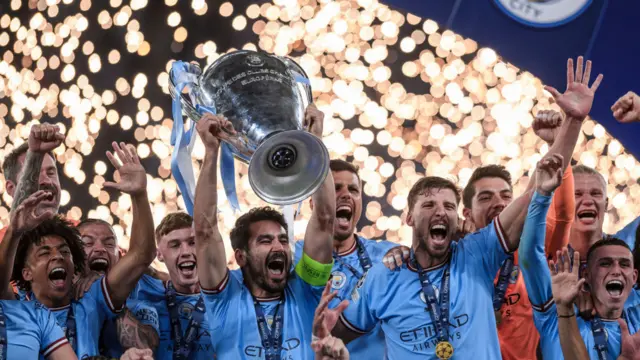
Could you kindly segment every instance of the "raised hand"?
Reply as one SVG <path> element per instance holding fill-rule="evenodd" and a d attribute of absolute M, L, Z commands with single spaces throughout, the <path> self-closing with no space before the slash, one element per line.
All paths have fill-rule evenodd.
<path fill-rule="evenodd" d="M 401 245 L 393 248 L 388 251 L 385 255 L 382 260 L 384 265 L 390 270 L 400 269 L 404 263 L 408 263 L 410 256 L 410 248 Z"/>
<path fill-rule="evenodd" d="M 329 336 L 322 339 L 318 339 L 312 342 L 311 346 L 316 353 L 315 360 L 349 360 L 349 354 L 348 350 L 342 340 L 333 336 Z"/>
<path fill-rule="evenodd" d="M 624 319 L 617 319 L 619 324 L 621 332 L 621 353 L 617 360 L 640 360 L 640 332 L 636 332 L 634 335 L 630 335 L 628 327 Z"/>
<path fill-rule="evenodd" d="M 112 145 L 115 152 L 122 163 L 121 164 L 111 151 L 107 151 L 106 155 L 119 174 L 119 180 L 116 182 L 106 182 L 102 185 L 106 188 L 110 188 L 115 189 L 133 196 L 146 192 L 147 183 L 146 172 L 144 168 L 141 164 L 133 145 L 126 145 L 122 142 L 119 144 L 113 141 Z"/>
<path fill-rule="evenodd" d="M 640 96 L 633 92 L 629 91 L 628 93 L 618 99 L 614 105 L 611 108 L 614 118 L 622 123 L 627 123 L 636 122 L 640 121 Z"/>
<path fill-rule="evenodd" d="M 564 170 L 563 165 L 563 157 L 559 154 L 552 154 L 540 160 L 535 171 L 536 191 L 542 195 L 549 196 L 561 183 Z"/>
<path fill-rule="evenodd" d="M 348 300 L 343 300 L 335 309 L 329 309 L 328 306 L 331 300 L 337 296 L 337 292 L 331 292 L 331 281 L 328 281 L 323 292 L 318 306 L 315 311 L 312 329 L 312 334 L 320 339 L 323 339 L 330 335 L 338 320 L 340 315 L 348 305 Z"/>
<path fill-rule="evenodd" d="M 31 129 L 28 140 L 28 148 L 30 152 L 45 153 L 51 151 L 59 146 L 66 137 L 60 132 L 60 126 L 48 124 L 36 124 L 31 127 Z"/>
<path fill-rule="evenodd" d="M 304 126 L 309 132 L 315 135 L 320 138 L 322 138 L 323 131 L 324 113 L 317 108 L 314 104 L 310 104 L 307 108 L 305 113 Z"/>
<path fill-rule="evenodd" d="M 571 265 L 571 259 L 567 248 L 565 247 L 561 251 L 557 251 L 556 257 L 556 262 L 549 260 L 549 267 L 552 278 L 552 291 L 554 300 L 560 312 L 561 310 L 573 312 L 573 305 L 586 279 L 579 279 L 580 257 L 579 252 L 575 251 L 573 255 L 573 265 Z"/>
<path fill-rule="evenodd" d="M 533 129 L 536 135 L 546 142 L 550 146 L 552 145 L 557 137 L 560 127 L 563 121 L 562 114 L 553 110 L 540 110 L 536 115 L 533 124 Z"/>
<path fill-rule="evenodd" d="M 577 62 L 577 67 L 574 74 L 574 68 L 573 59 L 568 59 L 567 66 L 567 87 L 564 93 L 561 93 L 553 87 L 545 86 L 545 90 L 549 91 L 554 97 L 556 102 L 567 115 L 572 118 L 581 121 L 588 115 L 592 107 L 594 95 L 600 84 L 603 78 L 602 74 L 598 75 L 591 87 L 588 86 L 591 72 L 591 61 L 586 61 L 586 68 L 583 74 L 583 57 L 579 56 Z"/>
<path fill-rule="evenodd" d="M 32 230 L 44 221 L 53 217 L 55 213 L 53 209 L 46 209 L 37 215 L 36 212 L 40 203 L 46 199 L 51 198 L 52 194 L 43 190 L 38 190 L 26 199 L 15 209 L 10 212 L 10 224 L 14 233 L 19 234 Z"/>
<path fill-rule="evenodd" d="M 207 149 L 217 149 L 220 144 L 220 140 L 226 136 L 232 134 L 236 134 L 232 124 L 225 117 L 218 115 L 214 115 L 210 113 L 205 113 L 196 123 L 196 129 L 199 134 L 202 141 Z"/>

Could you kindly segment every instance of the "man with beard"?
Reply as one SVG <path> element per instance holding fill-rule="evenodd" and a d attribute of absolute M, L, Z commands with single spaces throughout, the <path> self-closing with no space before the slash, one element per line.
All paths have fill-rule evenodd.
<path fill-rule="evenodd" d="M 144 275 L 138 284 L 137 290 L 132 295 L 133 299 L 145 301 L 158 311 L 160 331 L 160 343 L 155 354 L 157 360 L 187 359 L 196 360 L 212 359 L 215 355 L 205 311 L 204 301 L 201 296 L 196 267 L 196 250 L 192 216 L 182 212 L 177 212 L 166 215 L 156 229 L 155 236 L 158 247 L 157 258 L 166 265 L 170 278 L 166 283 L 148 274 Z"/>
<path fill-rule="evenodd" d="M 68 339 L 77 355 L 81 358 L 98 354 L 100 332 L 106 320 L 116 317 L 141 276 L 154 259 L 153 228 L 153 221 L 146 191 L 146 174 L 132 146 L 119 145 L 114 142 L 113 147 L 122 164 L 108 151 L 107 156 L 118 172 L 120 180 L 116 183 L 106 181 L 104 187 L 116 189 L 129 194 L 132 198 L 134 218 L 133 222 L 131 246 L 129 253 L 113 266 L 106 276 L 93 283 L 90 290 L 80 300 L 74 301 L 72 291 L 73 275 L 83 273 L 85 258 L 79 234 L 69 223 L 58 217 L 45 221 L 37 227 L 20 235 L 7 233 L 4 238 L 2 251 L 0 257 L 4 259 L 0 273 L 10 273 L 13 267 L 12 278 L 20 288 L 29 294 L 29 298 L 37 301 L 53 311 L 58 323 L 64 330 Z M 0 287 L 6 287 L 8 282 L 0 283 Z"/>
<path fill-rule="evenodd" d="M 230 235 L 232 247 L 240 270 L 229 271 L 222 237 L 217 227 L 217 160 L 220 141 L 218 137 L 222 130 L 233 132 L 231 124 L 224 118 L 208 114 L 204 116 L 197 122 L 196 126 L 206 148 L 205 158 L 196 189 L 194 215 L 199 276 L 211 329 L 215 334 L 213 343 L 219 358 L 230 359 L 262 358 L 273 359 L 313 359 L 311 328 L 315 309 L 332 269 L 332 245 L 336 210 L 333 178 L 330 172 L 320 188 L 312 197 L 314 206 L 305 234 L 304 252 L 294 271 L 290 272 L 292 261 L 286 222 L 281 213 L 269 207 L 255 208 L 238 218 Z M 313 135 L 322 137 L 323 115 L 312 106 L 306 110 L 305 125 Z"/>
<path fill-rule="evenodd" d="M 37 359 L 41 354 L 43 358 L 56 360 L 77 359 L 64 333 L 49 310 L 37 302 L 25 302 L 13 300 L 0 300 L 0 354 L 3 359 Z M 38 191 L 26 199 L 11 212 L 10 223 L 5 234 L 12 237 L 18 237 L 22 234 L 31 230 L 47 219 L 53 217 L 53 211 L 49 209 L 36 215 L 36 210 L 41 206 L 41 202 L 50 201 L 50 196 L 44 191 Z M 0 253 L 5 253 L 13 243 L 9 240 L 0 244 Z M 9 284 L 10 274 L 8 270 L 0 275 L 4 284 Z M 8 258 L 0 258 L 0 268 L 6 269 L 11 266 L 7 262 Z"/>
<path fill-rule="evenodd" d="M 133 348 L 143 349 L 148 348 L 153 350 L 157 347 L 159 340 L 158 334 L 159 330 L 157 311 L 154 307 L 143 301 L 128 299 L 124 311 L 114 320 L 107 321 L 101 332 L 100 346 L 102 354 L 112 358 L 120 358 L 126 349 Z M 98 219 L 87 219 L 80 222 L 77 227 L 81 237 L 86 258 L 85 267 L 101 276 L 105 276 L 119 260 L 121 256 L 115 232 L 108 222 Z"/>
<path fill-rule="evenodd" d="M 330 160 L 330 167 L 334 180 L 336 196 L 336 218 L 334 226 L 333 245 L 334 266 L 331 275 L 331 289 L 338 292 L 337 300 L 348 299 L 350 294 L 358 282 L 371 267 L 375 263 L 381 262 L 383 257 L 388 250 L 399 245 L 386 241 L 373 241 L 360 237 L 354 232 L 361 215 L 362 207 L 362 182 L 354 165 L 343 160 Z M 384 335 L 379 325 L 372 332 L 348 344 L 349 354 L 355 359 L 381 359 L 385 357 Z M 302 258 L 304 241 L 298 241 L 295 246 L 294 265 Z M 336 306 L 335 301 L 331 306 Z"/>
<path fill-rule="evenodd" d="M 524 219 L 519 214 L 529 199 L 530 193 L 515 200 L 496 217 L 490 225 L 458 242 L 452 241 L 457 230 L 459 194 L 455 185 L 450 181 L 439 177 L 430 176 L 421 179 L 413 186 L 408 196 L 407 224 L 413 228 L 411 258 L 408 264 L 397 271 L 389 271 L 383 264 L 375 265 L 352 293 L 352 300 L 342 315 L 342 305 L 316 313 L 324 318 L 326 329 L 347 342 L 373 329 L 378 322 L 382 322 L 389 359 L 410 359 L 436 356 L 441 359 L 460 358 L 501 359 L 492 302 L 493 298 L 493 279 L 502 262 L 517 248 Z M 562 156 L 552 155 L 540 162 L 536 171 L 536 187 L 538 191 L 551 191 L 560 185 L 562 173 Z"/>
<path fill-rule="evenodd" d="M 60 133 L 59 127 L 49 124 L 37 124 L 32 126 L 27 142 L 20 145 L 13 149 L 4 159 L 2 167 L 5 180 L 5 187 L 8 194 L 13 198 L 11 210 L 16 209 L 25 199 L 38 190 L 45 190 L 51 195 L 39 203 L 36 213 L 43 213 L 50 210 L 54 213 L 58 212 L 61 191 L 55 158 L 52 151 L 59 146 L 64 139 L 64 135 Z M 0 232 L 0 237 L 4 237 L 5 227 Z"/>

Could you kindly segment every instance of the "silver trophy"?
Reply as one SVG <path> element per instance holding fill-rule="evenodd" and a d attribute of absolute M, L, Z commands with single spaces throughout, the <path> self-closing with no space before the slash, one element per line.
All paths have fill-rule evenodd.
<path fill-rule="evenodd" d="M 196 122 L 206 110 L 225 116 L 233 125 L 236 135 L 227 132 L 220 138 L 230 146 L 234 157 L 249 164 L 248 174 L 251 187 L 261 199 L 271 204 L 286 205 L 297 203 L 311 196 L 322 184 L 329 171 L 329 154 L 321 139 L 303 129 L 305 109 L 312 101 L 311 87 L 305 72 L 300 66 L 290 59 L 253 51 L 242 50 L 223 55 L 203 71 L 198 66 L 189 64 L 187 72 L 197 77 L 197 82 L 192 88 L 189 94 L 179 93 L 172 69 L 169 87 L 172 98 L 179 99 L 187 115 Z"/>

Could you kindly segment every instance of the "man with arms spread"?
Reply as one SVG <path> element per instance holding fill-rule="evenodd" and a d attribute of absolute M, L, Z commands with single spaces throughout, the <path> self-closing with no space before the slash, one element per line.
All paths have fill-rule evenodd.
<path fill-rule="evenodd" d="M 158 315 L 156 309 L 147 302 L 128 299 L 124 311 L 114 320 L 107 321 L 101 332 L 100 346 L 102 354 L 112 358 L 120 358 L 126 349 L 131 348 L 146 349 L 144 348 L 156 349 L 159 340 L 158 333 Z M 108 222 L 98 219 L 86 219 L 78 224 L 77 228 L 81 237 L 86 258 L 85 267 L 100 276 L 106 275 L 119 260 L 121 255 L 117 242 L 117 237 L 112 227 Z"/>
<path fill-rule="evenodd" d="M 213 347 L 207 319 L 205 313 L 204 301 L 201 296 L 196 267 L 196 254 L 195 239 L 192 216 L 182 212 L 175 212 L 167 215 L 156 228 L 155 236 L 158 247 L 157 258 L 166 265 L 169 275 L 169 280 L 165 282 L 147 274 L 143 275 L 136 290 L 131 296 L 138 300 L 143 300 L 155 307 L 158 312 L 160 329 L 160 343 L 155 355 L 158 360 L 171 359 L 184 360 L 188 359 L 199 360 L 212 359 L 215 353 Z"/>
<path fill-rule="evenodd" d="M 113 147 L 122 164 L 108 151 L 107 156 L 119 172 L 120 179 L 118 183 L 106 182 L 105 186 L 130 194 L 132 198 L 134 219 L 133 224 L 131 246 L 128 254 L 121 259 L 105 277 L 93 283 L 88 293 L 80 300 L 73 301 L 72 287 L 73 275 L 82 273 L 84 266 L 84 254 L 78 232 L 66 222 L 57 217 L 45 221 L 37 227 L 19 235 L 7 230 L 0 251 L 0 258 L 4 259 L 0 273 L 7 275 L 0 279 L 0 287 L 5 289 L 8 284 L 8 276 L 13 268 L 12 278 L 25 292 L 31 292 L 31 297 L 53 311 L 58 323 L 65 331 L 67 338 L 80 358 L 99 354 L 98 341 L 104 321 L 116 316 L 123 306 L 128 296 L 142 274 L 154 259 L 153 222 L 146 192 L 146 174 L 132 146 L 128 147 L 114 143 Z"/>
<path fill-rule="evenodd" d="M 294 271 L 290 273 L 292 259 L 286 223 L 282 214 L 269 207 L 255 208 L 238 218 L 230 236 L 236 260 L 241 269 L 229 272 L 222 238 L 217 225 L 217 161 L 219 145 L 219 135 L 223 128 L 233 133 L 233 128 L 225 118 L 206 114 L 197 123 L 197 129 L 206 147 L 206 153 L 196 190 L 194 213 L 198 267 L 200 281 L 206 304 L 211 331 L 215 333 L 213 343 L 219 358 L 228 359 L 313 359 L 311 331 L 313 315 L 323 289 L 330 275 L 332 267 L 332 246 L 336 209 L 333 179 L 330 173 L 319 190 L 313 195 L 313 212 L 306 230 L 304 252 Z M 323 117 L 306 116 L 306 122 L 312 134 L 322 136 Z"/>
<path fill-rule="evenodd" d="M 336 196 L 336 218 L 334 226 L 333 243 L 334 253 L 333 251 L 334 265 L 331 275 L 331 289 L 338 292 L 338 299 L 348 299 L 355 286 L 373 264 L 381 262 L 384 255 L 388 250 L 399 245 L 385 241 L 373 241 L 362 238 L 355 233 L 355 228 L 360 218 L 362 210 L 362 182 L 354 165 L 343 160 L 331 160 L 330 166 L 334 181 Z M 384 335 L 379 325 L 372 332 L 348 344 L 347 348 L 353 358 L 372 359 L 383 359 L 385 354 Z M 303 253 L 304 241 L 297 241 L 295 251 L 294 264 L 298 263 Z"/>

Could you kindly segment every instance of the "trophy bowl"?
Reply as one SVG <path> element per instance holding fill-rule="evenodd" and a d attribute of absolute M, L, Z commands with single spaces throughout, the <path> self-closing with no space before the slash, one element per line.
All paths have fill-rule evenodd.
<path fill-rule="evenodd" d="M 321 139 L 303 129 L 305 109 L 312 101 L 311 90 L 307 76 L 303 69 L 291 59 L 248 50 L 240 50 L 223 55 L 203 71 L 196 65 L 188 64 L 186 71 L 195 84 L 188 94 L 179 91 L 181 86 L 173 68 L 170 74 L 169 90 L 172 97 L 180 100 L 188 117 L 197 122 L 206 110 L 224 116 L 233 124 L 236 134 L 226 132 L 220 137 L 230 148 L 235 158 L 249 164 L 248 174 L 251 187 L 262 200 L 275 205 L 290 205 L 308 198 L 321 186 L 329 171 L 329 154 Z"/>

